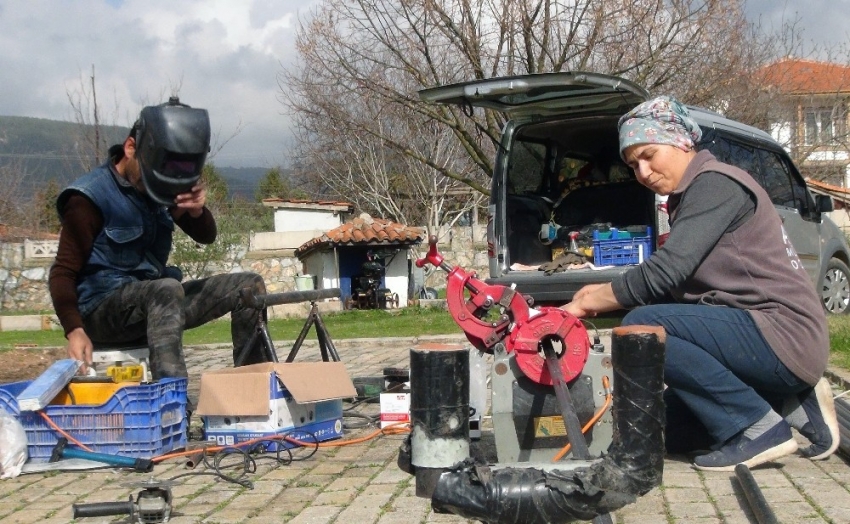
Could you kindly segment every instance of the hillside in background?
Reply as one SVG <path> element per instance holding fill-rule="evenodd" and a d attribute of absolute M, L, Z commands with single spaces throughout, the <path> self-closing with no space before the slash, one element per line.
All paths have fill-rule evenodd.
<path fill-rule="evenodd" d="M 15 116 L 0 116 L 0 170 L 22 175 L 20 182 L 20 191 L 25 199 L 50 180 L 55 178 L 61 187 L 70 182 L 84 172 L 84 165 L 93 163 L 94 159 L 81 158 L 81 141 L 86 132 L 85 126 L 70 122 Z M 238 195 L 253 201 L 259 182 L 269 169 L 260 167 L 235 168 L 216 166 L 226 180 L 231 196 Z M 116 126 L 102 126 L 101 130 L 105 135 L 109 144 L 122 142 L 130 128 Z"/>
<path fill-rule="evenodd" d="M 0 116 L 0 167 L 4 172 L 20 176 L 20 194 L 25 198 L 44 185 L 48 180 L 55 179 L 62 185 L 72 180 L 83 171 L 83 165 L 93 163 L 95 159 L 85 158 L 81 144 L 84 128 L 76 123 L 24 117 Z M 102 131 L 109 141 L 120 141 L 127 133 L 129 129 L 113 126 L 103 126 Z"/>

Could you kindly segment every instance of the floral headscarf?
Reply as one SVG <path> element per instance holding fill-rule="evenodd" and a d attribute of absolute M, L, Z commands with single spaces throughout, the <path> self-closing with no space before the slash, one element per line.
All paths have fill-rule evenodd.
<path fill-rule="evenodd" d="M 621 117 L 618 123 L 619 131 L 620 153 L 622 158 L 624 149 L 637 144 L 664 144 L 674 146 L 686 151 L 693 149 L 695 143 L 699 141 L 702 135 L 700 127 L 690 116 L 688 109 L 675 98 L 668 96 L 660 96 L 639 105 Z"/>

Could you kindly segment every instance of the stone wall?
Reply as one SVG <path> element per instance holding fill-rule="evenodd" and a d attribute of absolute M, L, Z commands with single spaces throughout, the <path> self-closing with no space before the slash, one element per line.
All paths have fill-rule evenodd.
<path fill-rule="evenodd" d="M 0 312 L 37 311 L 43 311 L 53 309 L 47 290 L 47 279 L 49 267 L 52 262 L 53 258 L 29 258 L 25 256 L 25 243 L 0 243 Z"/>
<path fill-rule="evenodd" d="M 27 255 L 24 243 L 0 243 L 0 314 L 52 311 L 52 306 L 47 288 L 48 269 L 53 261 L 52 255 L 35 258 Z M 236 248 L 237 258 L 224 264 L 229 272 L 250 271 L 260 274 L 265 280 L 269 294 L 295 290 L 295 277 L 301 268 L 301 263 L 290 250 L 272 251 L 248 251 Z M 441 236 L 440 251 L 449 264 L 458 265 L 468 270 L 475 270 L 483 279 L 487 274 L 486 242 L 483 228 L 477 227 L 474 235 L 470 227 L 457 227 Z M 434 271 L 426 278 L 426 285 L 437 289 L 445 287 L 445 274 L 440 271 Z M 411 252 L 413 256 L 423 256 L 427 249 L 426 243 Z M 286 315 L 286 308 L 278 308 L 278 315 Z"/>

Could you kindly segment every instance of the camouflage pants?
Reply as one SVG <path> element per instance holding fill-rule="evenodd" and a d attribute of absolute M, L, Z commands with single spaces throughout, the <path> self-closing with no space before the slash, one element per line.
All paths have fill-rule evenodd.
<path fill-rule="evenodd" d="M 95 346 L 114 346 L 146 339 L 150 350 L 151 371 L 154 379 L 165 377 L 187 377 L 187 371 L 183 353 L 182 334 L 185 329 L 191 329 L 231 312 L 231 333 L 234 346 L 234 361 L 253 334 L 260 319 L 265 317 L 265 312 L 243 306 L 239 297 L 239 289 L 252 288 L 257 295 L 266 293 L 262 277 L 253 273 L 223 274 L 182 283 L 170 278 L 135 282 L 124 286 L 111 293 L 94 311 L 84 318 L 85 329 Z M 258 343 L 249 350 L 244 365 L 265 361 Z"/>

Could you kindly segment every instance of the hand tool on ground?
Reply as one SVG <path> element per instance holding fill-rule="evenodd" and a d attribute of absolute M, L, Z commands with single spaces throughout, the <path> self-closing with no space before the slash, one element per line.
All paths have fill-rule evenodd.
<path fill-rule="evenodd" d="M 126 457 L 115 455 L 100 453 L 86 451 L 67 447 L 68 442 L 67 438 L 61 437 L 54 448 L 49 462 L 57 462 L 62 459 L 69 459 L 74 458 L 91 460 L 118 467 L 130 468 L 138 472 L 149 472 L 153 470 L 154 463 L 148 459 Z"/>
<path fill-rule="evenodd" d="M 97 517 L 119 515 L 131 515 L 131 523 L 147 524 L 168 523 L 172 508 L 172 494 L 170 488 L 174 482 L 162 481 L 152 478 L 142 483 L 129 484 L 125 487 L 142 487 L 134 502 L 132 494 L 127 502 L 112 502 L 77 504 L 72 505 L 72 518 Z"/>

